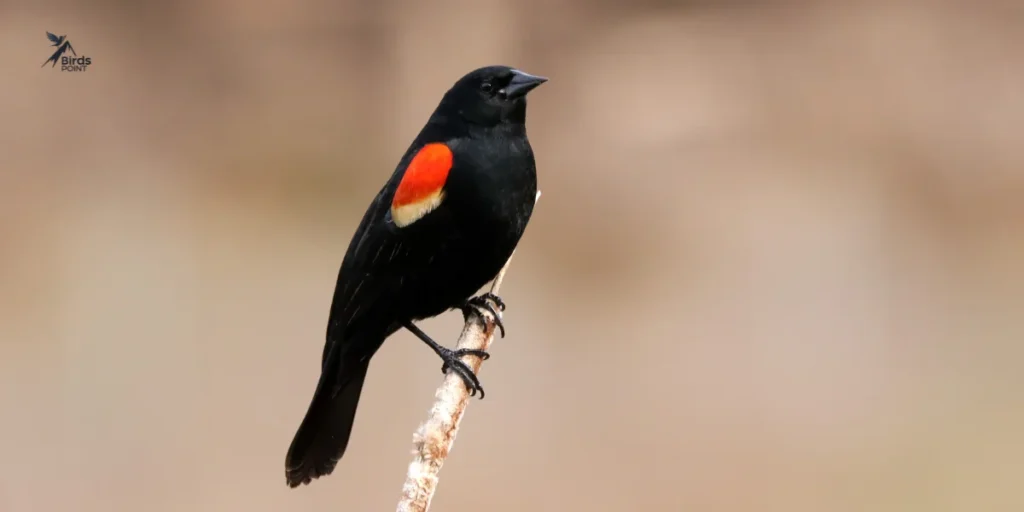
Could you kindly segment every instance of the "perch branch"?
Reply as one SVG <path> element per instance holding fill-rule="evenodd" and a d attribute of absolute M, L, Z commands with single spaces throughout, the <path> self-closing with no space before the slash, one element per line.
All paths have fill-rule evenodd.
<path fill-rule="evenodd" d="M 435 393 L 435 401 L 430 410 L 428 419 L 420 425 L 413 437 L 413 460 L 409 465 L 397 512 L 427 512 L 438 483 L 440 470 L 452 448 L 464 413 L 470 399 L 468 391 L 460 377 L 454 372 L 449 372 Z M 456 349 L 468 349 L 487 350 L 493 341 L 495 322 L 489 313 L 481 312 L 481 316 L 484 320 L 483 325 L 472 317 L 468 318 L 456 345 Z M 490 292 L 497 295 L 511 260 L 511 256 L 493 281 Z M 464 355 L 463 360 L 478 375 L 482 363 L 481 358 Z M 499 308 L 495 308 L 496 314 L 501 315 Z M 536 200 L 541 195 L 538 190 Z"/>

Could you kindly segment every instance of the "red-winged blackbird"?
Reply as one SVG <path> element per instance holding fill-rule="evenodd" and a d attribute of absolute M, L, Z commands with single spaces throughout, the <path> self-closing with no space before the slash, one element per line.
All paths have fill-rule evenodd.
<path fill-rule="evenodd" d="M 345 451 L 370 360 L 388 336 L 405 327 L 429 346 L 443 359 L 442 371 L 456 371 L 472 394 L 485 395 L 477 377 L 459 357 L 466 355 L 489 357 L 484 351 L 452 350 L 439 345 L 412 323 L 459 307 L 467 318 L 479 308 L 505 307 L 499 298 L 489 294 L 473 297 L 474 293 L 495 277 L 518 243 L 532 214 L 537 188 L 534 156 L 525 130 L 526 94 L 547 80 L 503 65 L 477 69 L 460 78 L 446 93 L 422 130 L 411 144 L 393 174 L 370 205 L 352 239 L 341 266 L 330 311 L 319 382 L 307 412 L 286 455 L 286 481 L 293 488 L 331 473 Z"/>

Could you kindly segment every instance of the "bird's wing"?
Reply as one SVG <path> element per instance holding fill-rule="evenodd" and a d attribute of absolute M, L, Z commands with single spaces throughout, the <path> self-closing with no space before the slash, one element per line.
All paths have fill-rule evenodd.
<path fill-rule="evenodd" d="M 382 217 L 374 215 L 357 230 L 339 272 L 328 321 L 327 337 L 321 363 L 325 364 L 333 343 L 343 343 L 338 357 L 359 359 L 370 357 L 377 347 L 372 342 L 379 343 L 392 332 L 396 323 L 402 320 L 402 302 L 415 284 L 418 276 L 422 275 L 444 245 L 444 241 L 397 229 Z"/>
<path fill-rule="evenodd" d="M 51 56 L 48 60 L 44 62 L 42 66 L 45 66 L 46 63 L 53 63 L 51 67 L 55 67 L 57 61 L 61 56 L 64 51 L 63 47 L 59 47 Z"/>
<path fill-rule="evenodd" d="M 62 39 L 58 36 L 52 33 L 48 32 L 46 32 L 48 39 L 52 42 L 56 44 L 60 43 Z"/>
<path fill-rule="evenodd" d="M 400 169 L 378 194 L 364 216 L 351 241 L 340 269 L 331 308 L 327 336 L 323 357 L 325 362 L 332 343 L 348 339 L 353 333 L 376 329 L 384 331 L 395 322 L 399 321 L 396 303 L 416 280 L 416 276 L 422 275 L 445 246 L 445 237 L 454 235 L 451 231 L 438 227 L 446 224 L 445 217 L 451 213 L 440 202 L 412 217 L 406 211 L 402 223 L 394 214 L 407 204 L 401 202 L 403 187 L 409 188 L 411 178 L 419 188 L 413 196 L 430 198 L 430 191 L 421 186 L 428 181 L 439 190 L 444 186 L 443 180 L 426 181 L 421 173 L 418 177 L 414 171 L 423 172 L 423 165 L 417 166 L 421 151 L 404 159 Z"/>

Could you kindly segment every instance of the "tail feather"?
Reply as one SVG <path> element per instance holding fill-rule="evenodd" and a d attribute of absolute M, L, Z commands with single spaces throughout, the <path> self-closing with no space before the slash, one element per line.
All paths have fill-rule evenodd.
<path fill-rule="evenodd" d="M 289 448 L 286 458 L 286 482 L 291 488 L 310 483 L 313 479 L 330 474 L 346 450 L 369 361 L 354 364 L 325 364 L 318 385 L 306 414 Z"/>

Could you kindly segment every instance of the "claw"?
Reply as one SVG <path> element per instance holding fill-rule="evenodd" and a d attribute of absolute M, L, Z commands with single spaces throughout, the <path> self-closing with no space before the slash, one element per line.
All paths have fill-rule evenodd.
<path fill-rule="evenodd" d="M 410 321 L 404 321 L 401 325 L 411 332 L 430 347 L 443 360 L 442 372 L 446 374 L 450 371 L 455 371 L 462 380 L 470 396 L 475 396 L 478 390 L 482 400 L 484 396 L 484 390 L 478 378 L 469 366 L 461 360 L 461 356 L 470 355 L 486 360 L 491 356 L 486 351 L 477 349 L 461 349 L 455 350 L 449 349 L 437 343 Z"/>
<path fill-rule="evenodd" d="M 448 373 L 449 370 L 455 371 L 463 381 L 470 395 L 475 396 L 478 390 L 480 394 L 480 399 L 484 399 L 484 390 L 479 380 L 469 366 L 460 359 L 465 355 L 473 355 L 479 357 L 483 360 L 487 360 L 490 356 L 486 351 L 473 349 L 465 349 L 453 350 L 445 349 L 442 358 L 444 361 L 442 368 L 442 373 Z"/>
<path fill-rule="evenodd" d="M 493 302 L 498 308 L 498 310 L 504 311 L 505 305 L 501 299 L 492 293 L 488 293 L 472 298 L 466 301 L 462 308 L 465 319 L 468 319 L 471 310 L 479 315 L 479 309 L 483 309 L 489 313 L 493 319 L 495 326 L 498 327 L 501 337 L 505 338 L 505 329 L 500 316 L 490 302 Z"/>
<path fill-rule="evenodd" d="M 490 357 L 489 353 L 483 350 L 471 349 L 459 349 L 451 352 L 453 358 L 460 360 L 462 356 L 469 355 L 478 357 L 482 360 L 486 360 Z M 450 366 L 448 360 L 445 361 L 442 367 L 442 372 L 445 373 Z"/>
<path fill-rule="evenodd" d="M 479 297 L 485 300 L 489 300 L 493 302 L 498 306 L 499 310 L 504 311 L 506 308 L 504 301 L 498 296 L 490 292 L 486 292 Z"/>

